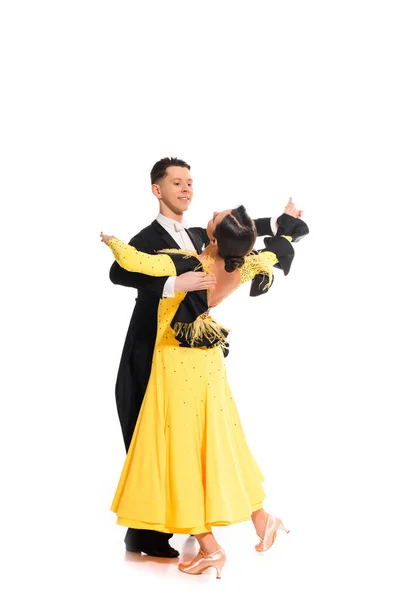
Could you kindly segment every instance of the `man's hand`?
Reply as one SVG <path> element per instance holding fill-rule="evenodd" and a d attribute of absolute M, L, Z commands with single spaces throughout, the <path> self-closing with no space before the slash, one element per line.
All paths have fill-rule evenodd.
<path fill-rule="evenodd" d="M 290 198 L 288 203 L 285 208 L 284 213 L 292 216 L 295 218 L 301 218 L 303 213 L 303 210 L 301 210 L 297 209 L 291 198 Z"/>
<path fill-rule="evenodd" d="M 211 287 L 216 284 L 216 279 L 214 275 L 208 275 L 203 272 L 196 272 L 192 271 L 190 272 L 184 273 L 177 277 L 175 283 L 175 291 L 182 291 L 186 292 L 202 290 L 207 289 Z"/>

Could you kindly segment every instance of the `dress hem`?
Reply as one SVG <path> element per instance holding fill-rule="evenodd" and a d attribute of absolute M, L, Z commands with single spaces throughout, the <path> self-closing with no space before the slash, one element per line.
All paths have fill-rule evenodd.
<path fill-rule="evenodd" d="M 180 528 L 172 525 L 168 526 L 162 523 L 149 523 L 121 517 L 118 517 L 117 524 L 123 526 L 134 529 L 138 529 L 158 531 L 164 533 L 197 535 L 203 533 L 210 532 L 213 527 L 229 526 L 238 523 L 246 521 L 251 519 L 251 513 L 261 508 L 263 507 L 263 502 L 261 501 L 251 506 L 251 512 L 247 515 L 237 519 L 228 521 L 216 521 L 209 523 L 192 527 L 186 527 Z"/>

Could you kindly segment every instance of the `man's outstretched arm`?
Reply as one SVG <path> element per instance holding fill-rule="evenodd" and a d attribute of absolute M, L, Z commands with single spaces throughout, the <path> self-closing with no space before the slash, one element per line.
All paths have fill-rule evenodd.
<path fill-rule="evenodd" d="M 278 222 L 278 218 L 271 217 L 269 218 L 262 218 L 254 220 L 256 227 L 258 236 L 276 236 L 279 226 Z M 288 214 L 296 218 L 301 218 L 303 211 L 297 208 L 293 202 L 291 197 L 286 206 L 283 214 Z"/>

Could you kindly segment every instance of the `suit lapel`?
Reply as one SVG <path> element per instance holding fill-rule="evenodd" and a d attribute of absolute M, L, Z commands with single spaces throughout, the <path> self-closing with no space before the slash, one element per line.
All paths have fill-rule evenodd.
<path fill-rule="evenodd" d="M 152 225 L 156 232 L 157 236 L 163 243 L 158 249 L 167 249 L 171 248 L 178 249 L 182 249 L 172 237 L 156 219 L 152 224 Z M 201 241 L 198 236 L 189 229 L 185 229 L 193 244 L 195 248 L 197 253 L 200 254 L 202 250 Z"/>
<path fill-rule="evenodd" d="M 173 248 L 178 250 L 180 247 L 176 242 L 158 221 L 154 220 L 152 224 L 153 228 L 156 230 L 157 236 L 165 245 L 161 244 L 157 250 Z"/>
<path fill-rule="evenodd" d="M 197 253 L 200 254 L 202 251 L 200 240 L 199 241 L 198 236 L 194 235 L 190 230 L 191 229 L 185 229 L 186 232 L 190 238 L 195 248 Z"/>

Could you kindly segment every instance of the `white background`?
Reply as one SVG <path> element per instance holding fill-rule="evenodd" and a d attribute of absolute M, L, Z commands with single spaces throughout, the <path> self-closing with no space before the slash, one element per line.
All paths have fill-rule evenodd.
<path fill-rule="evenodd" d="M 397 263 L 399 226 L 399 27 L 395 2 L 193 1 L 148 2 L 90 1 L 19 2 L 3 0 L 0 11 L 1 90 L 1 184 L 2 273 L 1 348 L 2 567 L 5 598 L 128 598 L 138 594 L 171 598 L 220 597 L 233 591 L 277 599 L 310 598 L 399 597 L 398 422 L 394 415 L 399 398 Z M 280 214 L 290 195 L 303 211 L 312 233 L 296 246 L 296 257 L 289 278 L 278 275 L 271 291 L 262 298 L 250 298 L 245 286 L 214 314 L 231 330 L 227 370 L 251 447 L 266 477 L 267 509 L 282 516 L 290 530 L 262 557 L 254 552 L 255 537 L 250 522 L 215 531 L 229 558 L 219 583 L 212 572 L 192 578 L 177 572 L 176 563 L 124 555 L 123 534 L 109 508 L 125 455 L 114 401 L 114 384 L 135 292 L 112 285 L 107 276 L 112 254 L 98 241 L 100 229 L 127 241 L 157 215 L 157 201 L 150 191 L 149 169 L 162 156 L 177 156 L 191 163 L 196 192 L 187 218 L 192 225 L 205 225 L 211 213 L 243 203 L 254 218 Z M 174 545 L 189 556 L 195 551 L 185 536 L 173 536 Z"/>

